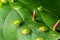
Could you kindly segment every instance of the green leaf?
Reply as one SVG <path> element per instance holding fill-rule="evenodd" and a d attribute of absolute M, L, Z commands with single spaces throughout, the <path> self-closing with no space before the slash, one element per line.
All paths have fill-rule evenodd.
<path fill-rule="evenodd" d="M 4 40 L 3 29 L 2 30 L 4 23 L 4 21 L 6 17 L 7 16 L 10 9 L 10 6 L 8 5 L 4 5 L 4 6 L 0 8 L 0 40 Z"/>
<path fill-rule="evenodd" d="M 46 24 L 46 26 L 47 24 L 49 28 L 53 30 L 53 27 L 58 20 L 60 20 L 57 18 L 59 17 L 55 15 L 54 12 L 52 12 L 48 10 L 43 10 L 45 11 L 40 12 L 41 17 Z"/>
<path fill-rule="evenodd" d="M 58 40 L 60 37 L 60 33 L 52 30 L 54 25 L 59 19 L 59 15 L 60 17 L 59 12 L 60 8 L 59 10 L 60 5 L 59 0 L 55 1 L 57 0 L 12 0 L 15 2 L 11 3 L 11 0 L 8 0 L 8 3 L 5 4 L 1 3 L 3 4 L 0 8 L 0 40 L 49 40 L 47 39 L 52 40 Z M 36 17 L 33 22 L 32 18 L 34 13 L 34 12 L 35 9 Z M 42 11 L 38 10 L 38 6 L 39 7 L 42 6 L 41 10 Z M 46 28 L 49 30 L 45 31 L 43 30 L 47 30 L 45 28 Z M 43 27 L 44 27 L 44 28 L 40 28 Z"/>

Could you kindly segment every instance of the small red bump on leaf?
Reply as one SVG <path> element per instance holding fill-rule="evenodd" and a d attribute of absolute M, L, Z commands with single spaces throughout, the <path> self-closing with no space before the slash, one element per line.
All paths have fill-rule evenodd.
<path fill-rule="evenodd" d="M 35 20 L 36 16 L 36 11 L 34 9 L 33 13 L 32 20 Z"/>
<path fill-rule="evenodd" d="M 33 14 L 33 18 L 36 18 L 36 11 L 34 9 Z"/>
<path fill-rule="evenodd" d="M 54 26 L 53 28 L 54 32 L 58 27 L 60 20 L 58 20 Z"/>

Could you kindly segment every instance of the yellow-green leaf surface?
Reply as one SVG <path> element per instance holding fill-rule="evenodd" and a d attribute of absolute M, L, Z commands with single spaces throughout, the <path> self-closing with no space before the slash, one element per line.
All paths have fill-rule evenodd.
<path fill-rule="evenodd" d="M 53 31 L 53 28 L 55 24 L 59 19 L 60 21 L 59 17 L 60 15 L 58 14 L 60 14 L 59 10 L 60 10 L 59 6 L 60 8 L 60 2 L 59 4 L 60 1 L 58 0 L 1 0 L 0 3 L 0 40 L 59 40 L 60 38 L 60 33 L 56 31 Z M 60 28 L 59 25 L 57 30 L 60 31 L 59 28 Z M 4 2 L 1 2 L 2 1 Z"/>

